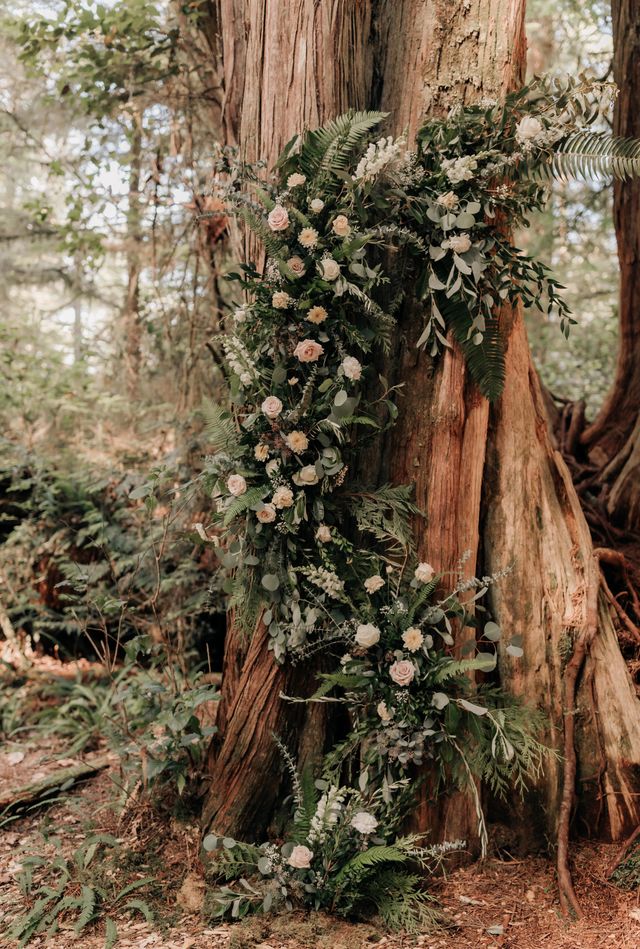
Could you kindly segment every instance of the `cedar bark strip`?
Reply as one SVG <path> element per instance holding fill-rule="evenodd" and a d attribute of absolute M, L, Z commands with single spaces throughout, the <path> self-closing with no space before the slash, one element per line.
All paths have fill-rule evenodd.
<path fill-rule="evenodd" d="M 424 316 L 415 305 L 401 314 L 387 379 L 406 382 L 399 420 L 374 458 L 380 481 L 415 482 L 417 504 L 428 511 L 417 538 L 419 554 L 443 571 L 455 570 L 463 553 L 471 552 L 463 567 L 467 576 L 514 568 L 492 591 L 494 614 L 508 636 L 521 634 L 526 656 L 518 662 L 501 652 L 500 671 L 504 686 L 545 711 L 551 723 L 547 741 L 560 751 L 566 713 L 575 715 L 576 781 L 589 805 L 581 811 L 592 832 L 619 839 L 640 821 L 640 707 L 616 642 L 608 606 L 599 601 L 597 632 L 587 635 L 598 580 L 589 532 L 565 464 L 552 443 L 520 312 L 501 314 L 508 345 L 506 390 L 492 411 L 468 378 L 463 358 L 455 346 L 434 362 L 414 347 Z M 229 135 L 251 159 L 260 156 L 272 163 L 283 144 L 300 128 L 318 124 L 350 107 L 388 109 L 393 129 L 414 134 L 424 113 L 443 114 L 452 104 L 496 96 L 520 79 L 524 58 L 524 0 L 400 0 L 391 4 L 341 0 L 246 0 L 220 0 L 225 84 L 225 114 Z M 202 820 L 217 833 L 261 839 L 279 797 L 280 764 L 270 733 L 290 727 L 306 751 L 321 754 L 324 733 L 317 706 L 303 723 L 298 706 L 283 709 L 278 693 L 310 694 L 313 670 L 274 668 L 261 626 L 247 648 L 230 626 L 220 717 L 226 723 L 211 771 L 211 788 Z M 551 759 L 521 811 L 522 822 L 539 841 L 558 831 L 563 780 L 560 760 Z M 475 837 L 475 817 L 469 795 L 455 794 L 434 804 L 434 789 L 428 786 L 415 819 L 436 838 Z M 579 642 L 584 656 L 563 700 L 565 663 Z M 569 769 L 564 793 L 567 834 L 575 784 Z"/>

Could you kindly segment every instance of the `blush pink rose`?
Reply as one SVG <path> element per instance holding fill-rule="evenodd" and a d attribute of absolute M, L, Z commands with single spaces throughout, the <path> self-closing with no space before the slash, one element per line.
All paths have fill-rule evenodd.
<path fill-rule="evenodd" d="M 389 670 L 390 677 L 396 684 L 402 687 L 408 686 L 413 680 L 415 676 L 415 668 L 412 662 L 408 660 L 400 660 L 393 663 Z"/>
<path fill-rule="evenodd" d="M 315 362 L 324 352 L 324 347 L 312 339 L 304 339 L 295 347 L 294 354 L 302 363 L 311 362 Z"/>
<path fill-rule="evenodd" d="M 272 231 L 281 231 L 286 229 L 289 225 L 289 216 L 287 210 L 280 205 L 276 205 L 271 211 L 268 216 L 268 225 Z"/>

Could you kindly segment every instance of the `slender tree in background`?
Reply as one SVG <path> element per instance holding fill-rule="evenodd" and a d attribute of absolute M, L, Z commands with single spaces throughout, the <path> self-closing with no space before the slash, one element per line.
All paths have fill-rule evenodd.
<path fill-rule="evenodd" d="M 550 833 L 560 836 L 559 865 L 565 905 L 573 901 L 565 851 L 577 786 L 584 825 L 591 834 L 618 839 L 640 821 L 640 707 L 617 643 L 609 607 L 599 593 L 600 575 L 589 532 L 570 474 L 549 433 L 545 410 L 520 311 L 497 313 L 508 344 L 505 394 L 492 409 L 478 393 L 455 346 L 434 363 L 414 346 L 424 322 L 409 308 L 400 317 L 392 356 L 383 369 L 390 383 L 406 383 L 397 424 L 368 466 L 380 483 L 414 481 L 418 505 L 427 511 L 426 523 L 417 524 L 418 553 L 441 571 L 455 570 L 462 557 L 468 576 L 512 569 L 494 588 L 492 605 L 500 625 L 523 638 L 524 659 L 500 658 L 502 684 L 545 712 L 550 722 L 548 741 L 566 757 L 552 760 L 526 803 L 528 828 L 540 842 Z M 260 156 L 272 163 L 285 142 L 302 127 L 318 125 L 349 107 L 388 110 L 390 131 L 407 129 L 410 141 L 423 115 L 439 115 L 455 104 L 496 96 L 521 80 L 525 53 L 522 0 L 498 0 L 449 3 L 412 0 L 383 5 L 335 0 L 280 2 L 220 0 L 218 11 L 225 99 L 224 118 L 227 141 L 237 142 L 250 160 Z M 219 741 L 212 754 L 211 786 L 203 821 L 220 833 L 256 838 L 264 833 L 280 797 L 278 753 L 271 736 L 276 731 L 305 762 L 322 748 L 322 723 L 317 711 L 302 712 L 280 700 L 280 693 L 307 694 L 314 688 L 307 670 L 277 668 L 266 648 L 267 634 L 260 624 L 250 642 L 243 642 L 231 623 L 227 639 Z M 466 795 L 436 798 L 428 782 L 417 822 L 440 837 L 472 836 L 471 811 Z"/>

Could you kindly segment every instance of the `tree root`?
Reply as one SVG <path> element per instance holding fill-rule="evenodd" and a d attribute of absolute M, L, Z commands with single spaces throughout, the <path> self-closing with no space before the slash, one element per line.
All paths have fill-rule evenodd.
<path fill-rule="evenodd" d="M 617 868 L 623 860 L 630 848 L 640 835 L 640 825 L 638 825 L 631 835 L 626 839 L 610 862 L 605 872 L 605 879 L 610 879 Z"/>
<path fill-rule="evenodd" d="M 569 862 L 569 837 L 571 817 L 575 800 L 575 787 L 577 764 L 575 745 L 575 729 L 577 685 L 588 650 L 597 632 L 597 602 L 600 584 L 596 582 L 589 585 L 586 592 L 587 599 L 585 624 L 575 643 L 573 653 L 566 667 L 564 675 L 564 746 L 563 794 L 560 807 L 557 837 L 557 859 L 556 864 L 561 908 L 565 916 L 583 917 L 583 913 L 574 888 Z M 594 559 L 598 564 L 598 559 L 596 555 Z"/>

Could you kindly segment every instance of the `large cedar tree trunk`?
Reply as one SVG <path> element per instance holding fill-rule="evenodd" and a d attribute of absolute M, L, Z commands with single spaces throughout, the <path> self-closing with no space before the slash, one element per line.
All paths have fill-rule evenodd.
<path fill-rule="evenodd" d="M 552 444 L 520 312 L 500 314 L 508 341 L 506 390 L 500 402 L 491 410 L 471 381 L 456 347 L 434 362 L 414 347 L 424 319 L 414 306 L 401 315 L 390 372 L 392 380 L 406 382 L 399 421 L 378 454 L 379 481 L 415 482 L 417 503 L 428 512 L 416 538 L 420 555 L 442 570 L 452 570 L 467 551 L 464 569 L 469 575 L 513 568 L 493 590 L 493 608 L 507 635 L 522 635 L 525 659 L 500 658 L 503 685 L 545 711 L 549 718 L 548 743 L 561 749 L 566 707 L 572 724 L 577 720 L 580 761 L 577 779 L 590 803 L 585 812 L 591 831 L 618 838 L 639 821 L 640 710 L 605 607 L 597 606 L 598 572 L 586 523 L 564 462 Z M 351 106 L 388 109 L 392 130 L 414 134 L 423 115 L 442 114 L 451 104 L 496 96 L 520 79 L 524 56 L 524 0 L 401 0 L 386 4 L 362 0 L 220 0 L 228 132 L 250 156 L 273 160 L 284 143 L 304 125 L 315 125 Z M 322 751 L 322 715 L 282 704 L 278 692 L 312 691 L 312 670 L 274 668 L 262 626 L 247 645 L 240 641 L 231 623 L 227 639 L 219 740 L 212 756 L 211 784 L 203 823 L 221 833 L 256 838 L 264 832 L 280 795 L 278 753 L 270 737 L 273 731 L 302 740 L 302 755 Z M 455 794 L 434 805 L 426 792 L 416 819 L 436 837 L 473 837 L 475 820 L 468 795 Z M 561 763 L 550 760 L 527 805 L 543 834 L 557 830 L 563 788 Z M 565 667 L 579 677 L 578 715 L 574 715 L 572 682 L 565 691 Z M 564 812 L 569 815 L 572 795 L 566 794 Z M 567 661 L 577 646 L 576 662 Z"/>

